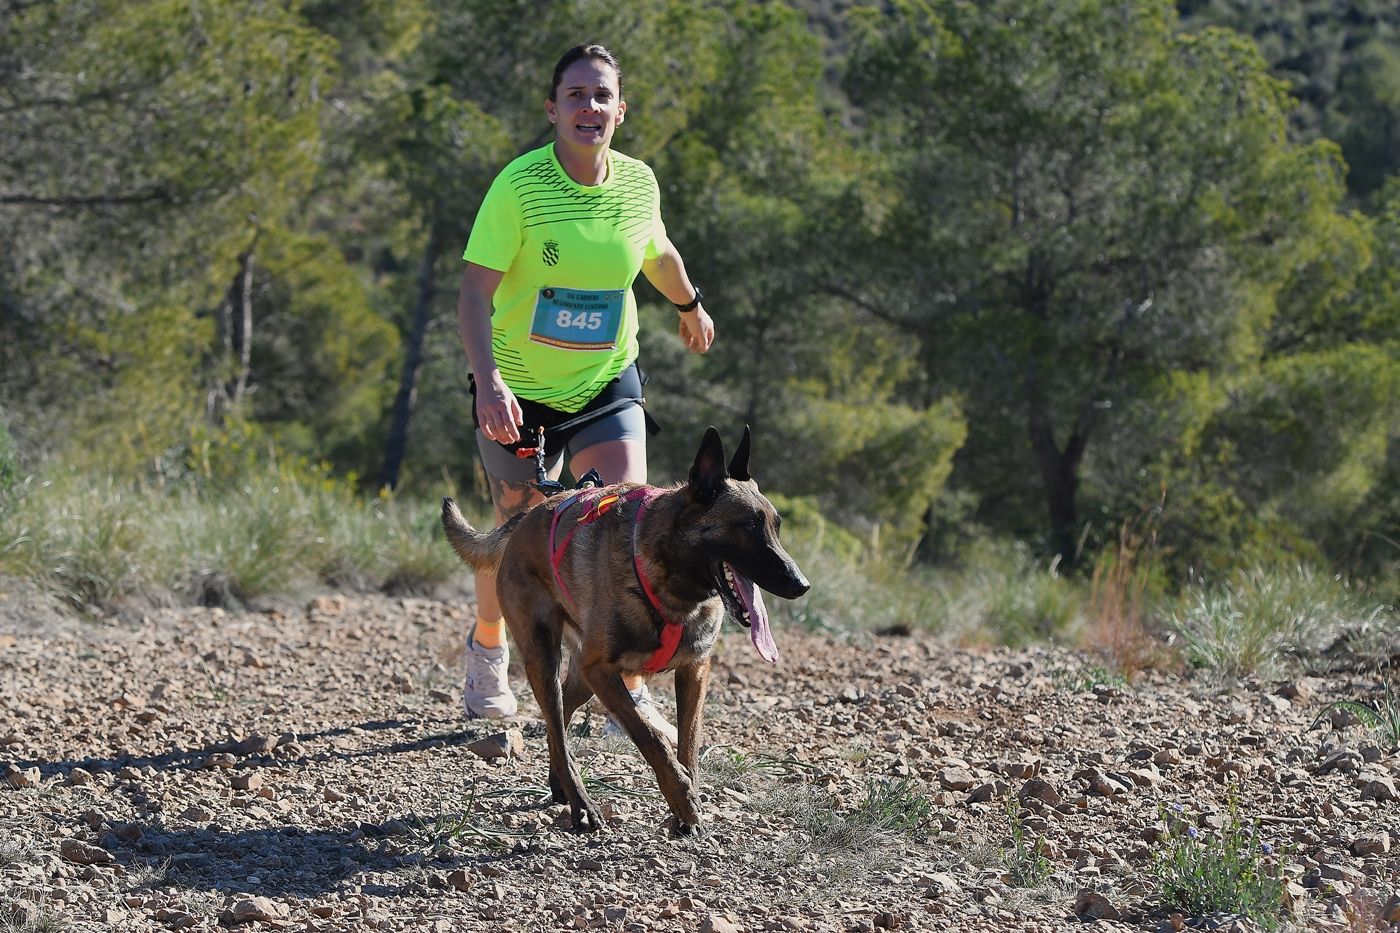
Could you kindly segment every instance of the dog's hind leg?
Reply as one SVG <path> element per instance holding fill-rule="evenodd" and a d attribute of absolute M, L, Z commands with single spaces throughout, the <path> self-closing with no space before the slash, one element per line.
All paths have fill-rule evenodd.
<path fill-rule="evenodd" d="M 623 727 L 656 774 L 659 787 L 677 821 L 677 831 L 682 835 L 698 835 L 700 831 L 699 807 L 692 780 L 682 768 L 669 742 L 652 726 L 642 719 L 623 681 L 620 670 L 608 663 L 582 664 L 582 672 L 599 699 L 617 722 Z"/>
<path fill-rule="evenodd" d="M 565 708 L 560 679 L 562 613 L 554 603 L 542 600 L 514 599 L 515 605 L 505 606 L 508 621 L 545 723 L 550 765 L 550 787 L 555 800 L 569 804 L 574 830 L 582 832 L 593 832 L 602 827 L 601 814 L 588 796 L 567 744 Z"/>
<path fill-rule="evenodd" d="M 566 729 L 576 711 L 594 696 L 593 690 L 588 684 L 579 669 L 581 663 L 575 658 L 570 658 L 568 673 L 563 686 L 563 703 L 564 721 Z"/>
<path fill-rule="evenodd" d="M 570 658 L 568 674 L 563 685 L 562 694 L 562 719 L 566 734 L 575 711 L 593 697 L 593 692 L 579 672 L 577 659 Z M 569 799 L 562 786 L 551 771 L 550 780 L 551 797 L 555 803 L 568 803 Z"/>
<path fill-rule="evenodd" d="M 689 773 L 693 789 L 698 792 L 700 780 L 698 763 L 703 709 L 709 682 L 711 661 L 707 655 L 702 661 L 675 669 L 675 686 L 677 699 L 679 740 L 677 752 L 681 766 Z"/>

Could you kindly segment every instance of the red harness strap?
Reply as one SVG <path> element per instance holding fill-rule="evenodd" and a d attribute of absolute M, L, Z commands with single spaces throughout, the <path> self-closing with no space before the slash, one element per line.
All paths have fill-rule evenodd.
<path fill-rule="evenodd" d="M 652 489 L 650 495 L 643 497 L 634 520 L 633 531 L 633 564 L 639 582 L 653 609 L 663 622 L 659 646 L 642 668 L 643 672 L 656 673 L 664 670 L 677 652 L 684 633 L 684 626 L 668 617 L 663 611 L 643 567 L 639 545 L 639 536 L 643 517 L 651 501 L 661 491 Z"/>
<path fill-rule="evenodd" d="M 615 494 L 609 494 L 609 488 L 590 487 L 576 492 L 553 509 L 549 541 L 551 553 L 551 565 L 555 581 L 571 607 L 576 611 L 577 607 L 560 574 L 559 568 L 574 534 L 579 527 L 590 524 L 616 504 L 620 497 Z M 569 531 L 563 542 L 556 547 L 556 535 L 559 522 L 564 513 L 578 502 L 588 503 L 590 508 Z"/>
<path fill-rule="evenodd" d="M 661 490 L 651 486 L 641 486 L 620 494 L 612 491 L 614 487 L 592 488 L 578 491 L 554 507 L 549 536 L 552 569 L 555 581 L 571 608 L 577 611 L 577 606 L 561 576 L 559 569 L 577 528 L 591 523 L 616 506 L 635 500 L 641 500 L 633 525 L 632 545 L 634 569 L 641 587 L 652 608 L 663 622 L 659 646 L 641 670 L 654 674 L 663 671 L 675 655 L 684 634 L 684 626 L 668 618 L 661 608 L 642 563 L 639 547 L 639 534 L 642 518 L 651 501 L 661 494 Z M 560 519 L 571 507 L 580 502 L 587 503 L 589 508 L 568 533 L 562 542 L 556 545 L 557 530 Z"/>

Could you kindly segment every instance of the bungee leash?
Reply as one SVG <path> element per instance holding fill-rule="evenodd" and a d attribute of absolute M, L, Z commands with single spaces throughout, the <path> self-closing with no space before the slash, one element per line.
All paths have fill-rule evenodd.
<path fill-rule="evenodd" d="M 515 449 L 515 457 L 522 459 L 533 459 L 536 476 L 535 485 L 543 494 L 550 495 L 567 489 L 562 483 L 549 479 L 545 463 L 545 427 L 541 425 L 533 429 L 535 446 L 523 446 Z M 557 431 L 574 428 L 635 404 L 645 406 L 645 398 L 628 397 L 615 400 L 608 404 L 553 426 L 552 430 Z M 578 480 L 575 488 L 583 488 L 589 485 L 601 485 L 601 479 L 595 470 L 591 470 Z"/>

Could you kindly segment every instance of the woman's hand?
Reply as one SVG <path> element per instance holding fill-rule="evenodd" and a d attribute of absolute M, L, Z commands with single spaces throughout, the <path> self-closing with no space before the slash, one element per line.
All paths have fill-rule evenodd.
<path fill-rule="evenodd" d="M 515 395 L 504 382 L 499 370 L 493 369 L 488 379 L 477 382 L 476 413 L 481 431 L 491 440 L 504 444 L 512 444 L 520 441 L 519 427 L 523 421 L 523 411 Z"/>
<path fill-rule="evenodd" d="M 695 353 L 706 353 L 713 343 L 715 331 L 712 319 L 701 305 L 695 311 L 680 313 L 679 334 L 687 349 Z"/>

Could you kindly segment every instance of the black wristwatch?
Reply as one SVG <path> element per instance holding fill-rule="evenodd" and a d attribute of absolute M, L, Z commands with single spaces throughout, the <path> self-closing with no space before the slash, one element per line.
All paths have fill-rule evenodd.
<path fill-rule="evenodd" d="M 679 313 L 684 313 L 694 311 L 701 303 L 703 296 L 701 291 L 697 286 L 693 299 L 687 303 L 683 304 L 674 304 Z"/>

